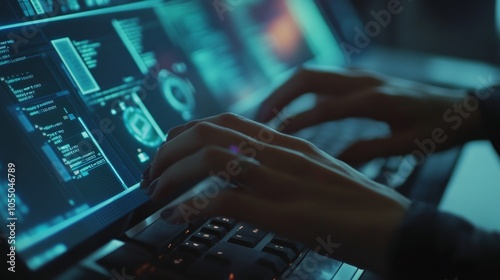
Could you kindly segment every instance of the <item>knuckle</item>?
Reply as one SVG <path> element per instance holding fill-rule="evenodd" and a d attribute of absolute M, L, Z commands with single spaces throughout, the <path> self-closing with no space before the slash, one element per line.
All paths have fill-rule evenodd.
<path fill-rule="evenodd" d="M 200 137 L 206 137 L 208 136 L 213 132 L 214 126 L 207 122 L 199 122 L 194 125 L 193 128 L 194 133 Z"/>
<path fill-rule="evenodd" d="M 306 140 L 297 138 L 296 141 L 296 145 L 297 149 L 303 152 L 306 152 L 315 151 L 316 147 L 310 142 Z"/>
<path fill-rule="evenodd" d="M 233 113 L 223 113 L 218 116 L 217 119 L 220 123 L 227 124 L 229 124 L 237 122 L 241 120 L 241 117 Z"/>
<path fill-rule="evenodd" d="M 179 126 L 182 130 L 182 128 L 184 129 L 188 129 L 193 127 L 201 121 L 198 120 L 192 120 L 183 125 Z M 174 127 L 173 129 L 175 129 Z"/>

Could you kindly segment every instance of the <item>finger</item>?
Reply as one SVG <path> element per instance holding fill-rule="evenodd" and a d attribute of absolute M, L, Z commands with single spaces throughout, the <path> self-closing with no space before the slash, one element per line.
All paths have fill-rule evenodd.
<path fill-rule="evenodd" d="M 407 154 L 415 150 L 414 141 L 422 134 L 419 129 L 408 129 L 410 130 L 401 131 L 394 134 L 387 138 L 367 140 L 358 142 L 349 147 L 338 156 L 339 159 L 350 164 L 356 164 L 363 163 L 376 158 Z"/>
<path fill-rule="evenodd" d="M 194 154 L 180 160 L 171 166 L 169 166 L 153 184 L 148 191 L 154 200 L 160 200 L 171 201 L 181 194 L 185 192 L 195 184 L 209 177 L 210 179 L 206 186 L 207 196 L 214 197 L 227 188 L 231 188 L 233 184 L 243 188 L 251 194 L 273 200 L 281 200 L 286 199 L 294 193 L 293 179 L 250 158 L 235 154 L 226 149 L 214 146 L 210 146 L 203 149 Z"/>
<path fill-rule="evenodd" d="M 292 134 L 301 130 L 305 128 L 309 127 L 325 122 L 335 120 L 330 117 L 330 114 L 324 114 L 322 109 L 319 107 L 326 107 L 322 105 L 319 105 L 314 108 L 310 110 L 300 113 L 282 122 L 287 125 L 280 125 L 280 132 L 288 134 Z"/>
<path fill-rule="evenodd" d="M 257 120 L 260 122 L 266 122 L 272 119 L 273 115 L 282 110 L 287 105 L 298 97 L 307 93 L 311 93 L 339 95 L 343 95 L 370 87 L 381 85 L 381 81 L 372 77 L 349 76 L 346 72 L 342 74 L 338 73 L 315 70 L 301 69 L 287 81 L 275 90 L 267 99 L 263 101 L 262 105 L 258 112 Z"/>
<path fill-rule="evenodd" d="M 302 153 L 311 159 L 330 167 L 345 172 L 341 165 L 340 166 L 338 161 L 322 151 L 311 143 L 305 140 L 275 131 L 264 125 L 244 118 L 240 116 L 228 113 L 223 114 L 199 120 L 189 122 L 186 125 L 177 127 L 169 132 L 169 141 L 171 141 L 186 131 L 203 122 L 207 122 L 225 127 L 249 136 L 252 135 L 262 142 L 272 142 L 272 146 L 276 146 L 286 148 Z M 222 141 L 218 139 L 217 141 Z"/>
<path fill-rule="evenodd" d="M 391 115 L 388 111 L 384 109 L 389 107 L 391 101 L 389 97 L 377 90 L 371 89 L 362 92 L 354 93 L 350 96 L 335 98 L 330 98 L 319 103 L 312 109 L 298 114 L 288 119 L 283 122 L 281 132 L 286 133 L 293 133 L 305 128 L 325 122 L 330 121 L 338 120 L 351 117 L 368 118 L 383 121 L 390 121 Z"/>
<path fill-rule="evenodd" d="M 193 121 L 186 124 L 172 129 L 169 133 L 168 142 L 174 139 L 179 135 L 195 126 L 196 125 L 203 122 L 207 122 L 221 126 L 241 133 L 248 136 L 255 138 L 260 141 L 267 143 L 306 153 L 312 153 L 317 152 L 317 149 L 310 143 L 302 139 L 281 133 L 272 129 L 267 126 L 231 113 L 227 113 Z"/>
<path fill-rule="evenodd" d="M 155 155 L 153 155 L 152 159 L 150 159 L 142 175 L 141 176 L 141 182 L 144 181 L 150 181 L 150 170 L 155 157 L 156 157 L 156 152 Z M 159 151 L 162 146 L 167 142 L 165 141 L 163 141 L 157 148 L 157 152 Z M 141 188 L 143 188 L 146 186 L 141 185 Z"/>
<path fill-rule="evenodd" d="M 258 160 L 269 166 L 274 166 L 278 169 L 284 171 L 296 169 L 296 162 L 302 161 L 312 163 L 311 160 L 304 158 L 302 154 L 296 151 L 268 143 L 273 142 L 273 134 L 267 135 L 265 141 L 260 141 L 236 131 L 222 127 L 206 122 L 199 123 L 161 147 L 154 159 L 150 169 L 150 180 L 156 179 L 164 170 L 177 161 L 206 147 L 211 145 L 221 147 L 226 149 L 230 149 L 235 153 L 241 154 Z M 308 165 L 303 167 L 303 170 L 297 170 L 297 172 L 307 172 L 307 168 L 314 168 Z"/>
<path fill-rule="evenodd" d="M 206 122 L 218 125 L 224 127 L 239 131 L 247 135 L 252 136 L 259 132 L 259 130 L 266 129 L 271 129 L 266 126 L 232 113 L 224 113 L 217 115 L 191 121 L 183 125 L 178 126 L 171 129 L 168 134 L 167 142 L 170 141 L 185 131 L 190 129 L 199 123 Z"/>

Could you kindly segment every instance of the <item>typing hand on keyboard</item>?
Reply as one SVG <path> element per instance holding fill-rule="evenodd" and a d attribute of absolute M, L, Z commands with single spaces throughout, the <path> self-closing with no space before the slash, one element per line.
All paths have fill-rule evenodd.
<path fill-rule="evenodd" d="M 258 114 L 258 122 L 268 122 L 277 115 L 281 116 L 281 110 L 296 99 L 307 93 L 314 93 L 317 98 L 316 105 L 311 109 L 281 120 L 281 132 L 291 133 L 324 122 L 349 118 L 365 118 L 388 123 L 392 132 L 391 136 L 375 139 L 365 139 L 354 143 L 340 154 L 339 158 L 351 164 L 359 164 L 375 158 L 412 154 L 419 161 L 438 150 L 445 149 L 485 135 L 481 127 L 481 116 L 477 109 L 478 101 L 471 97 L 465 98 L 465 91 L 440 88 L 411 81 L 402 80 L 358 71 L 331 72 L 308 69 L 301 69 L 289 80 L 275 90 L 263 103 Z"/>
<path fill-rule="evenodd" d="M 201 216 L 207 217 L 224 216 L 251 223 L 262 229 L 305 244 L 315 251 L 319 246 L 317 239 L 340 244 L 335 250 L 326 249 L 328 256 L 366 268 L 380 271 L 384 266 L 386 249 L 409 204 L 408 200 L 393 190 L 372 181 L 342 162 L 333 158 L 306 141 L 273 130 L 260 124 L 229 113 L 188 123 L 171 130 L 167 142 L 160 147 L 151 165 L 144 174 L 142 185 L 155 201 L 159 201 L 212 176 L 217 178 L 206 191 L 168 211 L 168 221 L 186 222 Z M 208 238 L 225 235 L 226 228 L 212 223 L 198 238 Z M 247 233 L 233 235 L 229 241 L 254 246 L 253 237 Z M 265 247 L 270 253 L 281 249 L 280 244 Z M 194 243 L 186 243 L 185 247 L 194 250 L 202 249 Z M 289 248 L 282 252 L 285 257 L 292 253 Z"/>

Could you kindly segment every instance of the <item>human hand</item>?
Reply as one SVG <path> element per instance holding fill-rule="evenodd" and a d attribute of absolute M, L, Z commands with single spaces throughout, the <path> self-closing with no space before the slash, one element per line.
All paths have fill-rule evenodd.
<path fill-rule="evenodd" d="M 380 272 L 384 269 L 388 245 L 409 204 L 408 200 L 395 191 L 370 180 L 346 164 L 329 156 L 308 142 L 273 130 L 261 124 L 230 114 L 225 114 L 193 122 L 171 129 L 166 143 L 161 146 L 150 167 L 146 171 L 143 187 L 147 186 L 153 200 L 158 201 L 182 190 L 186 191 L 190 186 L 207 178 L 212 174 L 228 174 L 222 179 L 237 186 L 236 188 L 220 188 L 203 197 L 195 197 L 171 209 L 169 221 L 187 221 L 198 217 L 227 216 L 253 224 L 316 248 L 318 238 L 327 238 L 342 245 L 328 256 Z"/>
<path fill-rule="evenodd" d="M 290 79 L 272 93 L 263 103 L 258 114 L 258 121 L 267 122 L 287 105 L 300 96 L 307 93 L 314 93 L 317 97 L 317 103 L 314 108 L 291 117 L 283 121 L 283 133 L 292 133 L 319 123 L 351 117 L 368 118 L 385 122 L 390 126 L 392 133 L 388 138 L 365 140 L 355 143 L 344 151 L 338 158 L 352 164 L 362 163 L 374 158 L 408 154 L 416 150 L 422 150 L 426 155 L 474 139 L 483 137 L 481 116 L 471 99 L 465 98 L 465 91 L 447 89 L 360 71 L 331 72 L 308 69 L 301 69 Z"/>

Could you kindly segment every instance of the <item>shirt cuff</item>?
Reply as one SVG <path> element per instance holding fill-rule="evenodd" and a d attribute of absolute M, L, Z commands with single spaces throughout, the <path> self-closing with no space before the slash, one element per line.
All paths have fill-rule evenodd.
<path fill-rule="evenodd" d="M 495 272 L 500 261 L 500 234 L 487 232 L 477 228 L 465 220 L 451 214 L 441 212 L 433 206 L 417 202 L 413 202 L 405 216 L 389 249 L 388 267 L 387 272 L 388 279 L 437 279 L 441 280 L 468 279 L 488 279 L 483 277 Z"/>
<path fill-rule="evenodd" d="M 479 107 L 485 128 L 489 138 L 492 142 L 498 154 L 500 154 L 500 85 L 498 86 L 493 86 L 486 88 L 480 88 L 470 92 L 470 95 L 476 97 L 479 102 Z"/>

